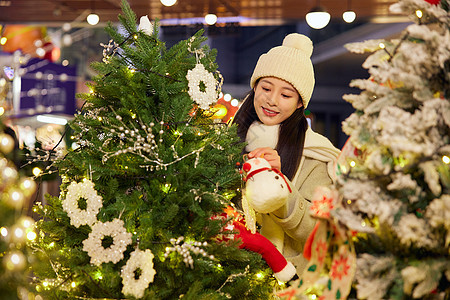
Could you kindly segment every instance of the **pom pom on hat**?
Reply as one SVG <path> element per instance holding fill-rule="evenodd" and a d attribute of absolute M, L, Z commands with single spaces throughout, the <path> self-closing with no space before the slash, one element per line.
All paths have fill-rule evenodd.
<path fill-rule="evenodd" d="M 300 50 L 305 53 L 306 56 L 311 57 L 313 49 L 313 45 L 311 40 L 307 37 L 305 35 L 297 34 L 290 34 L 285 37 L 283 41 L 282 46 L 294 48 Z"/>
<path fill-rule="evenodd" d="M 302 99 L 304 108 L 306 108 L 310 100 L 313 90 L 315 82 L 313 66 L 310 58 L 312 54 L 313 48 L 312 42 L 307 36 L 296 33 L 292 33 L 285 37 L 281 46 L 274 47 L 266 53 L 261 55 L 257 63 L 250 82 L 251 87 L 254 87 L 258 79 L 265 77 L 276 77 L 286 81 L 291 84 L 298 92 Z"/>

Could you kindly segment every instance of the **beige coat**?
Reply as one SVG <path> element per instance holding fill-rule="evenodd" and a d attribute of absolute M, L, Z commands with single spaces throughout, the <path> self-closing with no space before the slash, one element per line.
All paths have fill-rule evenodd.
<path fill-rule="evenodd" d="M 334 174 L 334 166 L 336 159 L 339 154 L 339 150 L 334 147 L 328 139 L 308 129 L 306 135 L 303 156 L 298 170 L 290 184 L 293 189 L 285 205 L 281 208 L 268 214 L 259 214 L 256 219 L 261 226 L 261 233 L 271 241 L 280 251 L 284 256 L 296 266 L 297 272 L 300 276 L 308 261 L 303 257 L 303 249 L 306 241 L 315 224 L 316 220 L 310 217 L 308 213 L 314 191 L 317 186 L 325 186 L 329 185 L 333 182 Z M 246 150 L 249 151 L 261 147 L 268 147 L 275 148 L 277 143 L 279 126 L 267 126 L 255 121 L 250 127 L 246 139 L 248 143 Z"/>

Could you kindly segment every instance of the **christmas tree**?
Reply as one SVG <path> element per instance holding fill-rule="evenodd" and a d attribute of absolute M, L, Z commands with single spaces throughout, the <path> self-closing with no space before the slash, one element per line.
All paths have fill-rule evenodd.
<path fill-rule="evenodd" d="M 18 171 L 14 163 L 10 158 L 15 150 L 15 141 L 12 134 L 3 130 L 7 129 L 0 121 L 0 234 L 0 292 L 2 299 L 18 299 L 21 297 L 28 296 L 30 269 L 30 262 L 33 261 L 33 257 L 26 245 L 27 240 L 32 240 L 36 238 L 36 234 L 33 229 L 34 220 L 26 215 L 25 204 L 36 189 L 36 183 L 30 178 L 26 177 Z"/>
<path fill-rule="evenodd" d="M 138 26 L 134 14 L 127 3 L 122 1 L 123 15 L 119 16 L 120 28 L 109 25 L 106 29 L 112 38 L 107 46 L 103 44 L 103 61 L 92 64 L 98 74 L 89 85 L 91 93 L 80 95 L 86 102 L 70 124 L 74 138 L 80 147 L 53 161 L 62 178 L 60 197 L 48 197 L 48 205 L 37 204 L 35 211 L 43 217 L 36 223 L 39 232 L 38 237 L 31 246 L 42 261 L 33 266 L 35 290 L 47 299 L 121 299 L 126 298 L 165 299 L 270 299 L 274 288 L 278 283 L 259 254 L 239 249 L 240 240 L 233 240 L 233 231 L 223 232 L 228 219 L 220 217 L 232 198 L 239 195 L 240 176 L 235 164 L 241 160 L 241 147 L 234 127 L 214 122 L 210 107 L 218 98 L 221 82 L 215 61 L 215 51 L 204 45 L 206 39 L 200 32 L 168 49 L 158 37 L 158 23 L 152 24 L 147 17 L 142 17 Z"/>
<path fill-rule="evenodd" d="M 362 92 L 357 95 L 345 95 L 344 99 L 351 103 L 356 110 L 343 124 L 343 130 L 350 136 L 349 143 L 343 150 L 347 154 L 339 166 L 340 174 L 337 187 L 342 199 L 342 207 L 334 212 L 336 219 L 355 233 L 357 260 L 355 281 L 356 297 L 363 299 L 444 299 L 450 295 L 450 170 L 449 165 L 450 153 L 450 34 L 449 1 L 401 0 L 390 7 L 391 12 L 408 15 L 414 22 L 403 31 L 399 39 L 391 40 L 373 40 L 347 45 L 348 49 L 355 53 L 373 52 L 362 65 L 370 72 L 370 78 L 351 81 L 351 86 L 360 88 Z"/>

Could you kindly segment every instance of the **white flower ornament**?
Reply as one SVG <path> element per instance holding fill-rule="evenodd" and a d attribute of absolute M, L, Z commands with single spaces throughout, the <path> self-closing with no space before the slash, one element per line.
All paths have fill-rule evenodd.
<path fill-rule="evenodd" d="M 144 251 L 137 249 L 129 255 L 130 257 L 126 264 L 122 267 L 121 274 L 123 286 L 122 292 L 126 295 L 131 295 L 137 298 L 143 298 L 145 290 L 150 282 L 153 282 L 156 272 L 153 267 L 153 260 L 154 256 L 151 250 L 147 249 Z M 138 279 L 135 278 L 135 270 L 140 269 L 141 273 Z"/>
<path fill-rule="evenodd" d="M 138 30 L 142 30 L 145 34 L 150 35 L 152 35 L 153 31 L 153 26 L 149 19 L 147 15 L 146 16 L 142 16 L 140 19 L 140 24 L 139 22 Z"/>
<path fill-rule="evenodd" d="M 102 197 L 98 195 L 96 190 L 94 188 L 94 183 L 89 180 L 85 180 L 80 183 L 72 182 L 68 187 L 68 191 L 65 198 L 62 202 L 63 210 L 67 212 L 67 213 L 70 218 L 70 224 L 78 228 L 81 225 L 88 225 L 90 226 L 96 222 L 97 222 L 97 215 L 99 211 L 102 206 Z M 80 209 L 78 204 L 79 198 L 86 199 L 86 209 Z"/>
<path fill-rule="evenodd" d="M 98 266 L 103 263 L 111 262 L 116 263 L 123 259 L 126 248 L 132 241 L 132 234 L 127 232 L 124 226 L 124 222 L 119 219 L 114 219 L 113 221 L 104 223 L 102 222 L 98 222 L 92 226 L 92 230 L 87 239 L 83 241 L 83 251 L 86 251 L 91 258 L 91 263 Z M 113 242 L 109 247 L 105 248 L 102 244 L 103 239 L 107 236 L 112 236 Z"/>
<path fill-rule="evenodd" d="M 209 109 L 209 105 L 217 101 L 218 95 L 216 89 L 218 83 L 213 74 L 206 70 L 203 64 L 197 63 L 194 69 L 188 71 L 186 77 L 188 81 L 189 90 L 188 92 L 190 96 L 201 108 L 205 110 Z M 200 90 L 200 85 L 203 81 L 204 87 L 204 91 Z"/>

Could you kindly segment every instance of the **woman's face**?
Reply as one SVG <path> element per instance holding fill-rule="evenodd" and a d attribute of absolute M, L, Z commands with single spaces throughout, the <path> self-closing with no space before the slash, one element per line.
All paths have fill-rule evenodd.
<path fill-rule="evenodd" d="M 257 115 L 262 123 L 266 125 L 276 125 L 281 123 L 291 116 L 297 108 L 303 107 L 299 95 L 295 88 L 289 83 L 275 77 L 262 77 L 254 88 L 255 93 L 254 100 L 254 105 Z"/>

